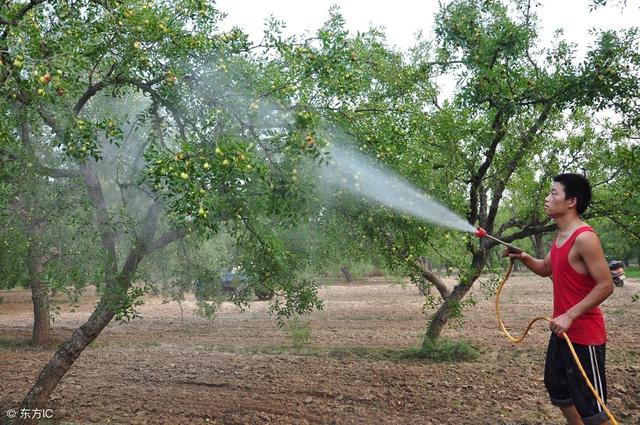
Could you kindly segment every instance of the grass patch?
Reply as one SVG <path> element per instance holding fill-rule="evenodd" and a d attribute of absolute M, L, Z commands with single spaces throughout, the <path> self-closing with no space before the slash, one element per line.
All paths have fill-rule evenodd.
<path fill-rule="evenodd" d="M 626 277 L 631 278 L 640 278 L 640 267 L 636 266 L 632 267 L 630 267 L 624 268 L 625 274 Z"/>
<path fill-rule="evenodd" d="M 475 347 L 468 342 L 464 341 L 457 341 L 440 338 L 434 341 L 428 341 L 420 348 L 406 350 L 406 358 L 427 359 L 436 362 L 456 362 L 471 361 L 477 359 L 480 353 Z"/>
<path fill-rule="evenodd" d="M 0 337 L 0 351 L 8 351 L 25 348 L 31 347 L 31 339 L 17 338 Z"/>
<path fill-rule="evenodd" d="M 311 338 L 311 329 L 308 321 L 302 321 L 296 316 L 289 321 L 284 327 L 283 329 L 289 338 L 293 342 L 294 346 L 298 348 L 308 344 Z"/>
<path fill-rule="evenodd" d="M 441 339 L 423 348 L 388 349 L 367 347 L 333 347 L 269 346 L 233 348 L 229 347 L 215 347 L 215 351 L 221 351 L 278 355 L 310 356 L 322 358 L 343 359 L 352 359 L 356 358 L 374 361 L 390 361 L 394 362 L 413 361 L 442 362 L 463 362 L 475 360 L 480 354 L 478 350 L 466 341 L 454 341 Z"/>
<path fill-rule="evenodd" d="M 620 317 L 625 315 L 626 314 L 626 310 L 623 308 L 616 308 L 612 310 L 608 310 L 608 314 L 613 316 L 617 316 Z"/>

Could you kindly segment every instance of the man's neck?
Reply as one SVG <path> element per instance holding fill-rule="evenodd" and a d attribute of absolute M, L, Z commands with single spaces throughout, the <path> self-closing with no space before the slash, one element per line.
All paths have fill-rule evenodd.
<path fill-rule="evenodd" d="M 575 214 L 566 214 L 562 216 L 554 217 L 554 220 L 557 226 L 560 233 L 564 233 L 573 230 L 578 227 L 582 224 L 582 222 L 579 216 Z"/>

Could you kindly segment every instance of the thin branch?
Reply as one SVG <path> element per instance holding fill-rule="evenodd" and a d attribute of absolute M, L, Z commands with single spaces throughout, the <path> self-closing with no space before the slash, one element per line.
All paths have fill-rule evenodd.
<path fill-rule="evenodd" d="M 527 132 L 520 137 L 521 143 L 513 159 L 505 166 L 506 173 L 502 178 L 498 179 L 493 190 L 493 195 L 491 204 L 487 218 L 486 229 L 491 232 L 497 215 L 499 204 L 507 184 L 515 170 L 522 157 L 522 152 L 526 151 L 535 139 L 542 125 L 547 119 L 553 106 L 553 102 L 549 102 L 545 107 L 536 120 L 527 131 Z"/>
<path fill-rule="evenodd" d="M 90 166 L 90 161 L 86 161 L 82 173 L 89 198 L 95 210 L 95 222 L 101 236 L 103 246 L 108 257 L 105 262 L 106 269 L 105 274 L 107 281 L 112 281 L 117 271 L 116 236 L 114 228 L 112 225 L 110 215 L 102 189 L 100 181 Z"/>
<path fill-rule="evenodd" d="M 443 300 L 450 296 L 451 292 L 442 279 L 433 272 L 426 267 L 421 261 L 416 261 L 421 273 L 422 277 L 432 284 L 439 292 Z"/>
<path fill-rule="evenodd" d="M 74 107 L 73 110 L 77 116 L 90 98 L 94 96 L 97 92 L 106 87 L 105 81 L 101 81 L 93 85 L 90 85 L 80 98 Z"/>
<path fill-rule="evenodd" d="M 152 86 L 154 81 L 144 83 L 139 81 L 126 81 L 131 85 L 149 94 L 155 101 L 163 106 L 169 110 L 173 116 L 175 121 L 178 126 L 179 131 L 182 138 L 186 137 L 185 129 L 185 125 L 183 121 L 182 115 L 179 111 L 176 106 L 160 95 Z"/>
<path fill-rule="evenodd" d="M 487 151 L 484 162 L 480 166 L 475 174 L 471 179 L 470 196 L 470 211 L 468 217 L 468 223 L 475 223 L 478 217 L 478 192 L 481 182 L 492 163 L 498 146 L 504 138 L 506 134 L 506 125 L 510 117 L 505 117 L 506 114 L 504 110 L 500 109 L 494 118 L 492 125 L 494 136 L 490 146 Z"/>
<path fill-rule="evenodd" d="M 144 254 L 146 255 L 164 247 L 172 242 L 183 238 L 187 234 L 187 230 L 183 228 L 177 229 L 174 228 L 155 239 L 146 244 L 146 248 Z"/>

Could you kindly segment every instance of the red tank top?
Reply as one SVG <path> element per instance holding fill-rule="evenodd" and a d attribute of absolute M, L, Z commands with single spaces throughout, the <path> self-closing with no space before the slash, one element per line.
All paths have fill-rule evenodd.
<path fill-rule="evenodd" d="M 577 272 L 569 263 L 568 256 L 570 250 L 579 234 L 594 230 L 589 226 L 584 226 L 575 230 L 573 234 L 559 247 L 554 239 L 550 252 L 554 297 L 554 318 L 564 313 L 584 298 L 595 286 L 595 281 L 590 275 Z M 596 306 L 575 319 L 567 332 L 568 336 L 572 342 L 584 345 L 600 345 L 606 343 L 607 335 L 603 316 L 600 308 Z"/>

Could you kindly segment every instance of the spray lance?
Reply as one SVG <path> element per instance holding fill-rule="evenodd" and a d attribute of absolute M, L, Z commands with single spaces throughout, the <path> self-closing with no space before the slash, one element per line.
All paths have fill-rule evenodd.
<path fill-rule="evenodd" d="M 513 245 L 503 241 L 488 234 L 486 230 L 479 226 L 474 234 L 480 238 L 486 237 L 507 247 L 508 253 L 513 254 L 519 254 L 523 252 L 522 250 Z"/>

